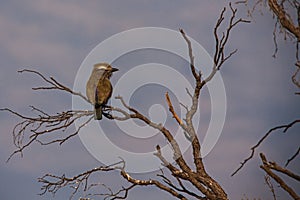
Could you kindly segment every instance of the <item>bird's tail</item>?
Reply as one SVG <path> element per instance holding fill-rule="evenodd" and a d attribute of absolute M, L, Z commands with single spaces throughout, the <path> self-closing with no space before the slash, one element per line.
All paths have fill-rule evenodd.
<path fill-rule="evenodd" d="M 102 106 L 98 104 L 96 104 L 95 107 L 94 119 L 97 120 L 101 120 L 102 118 Z"/>

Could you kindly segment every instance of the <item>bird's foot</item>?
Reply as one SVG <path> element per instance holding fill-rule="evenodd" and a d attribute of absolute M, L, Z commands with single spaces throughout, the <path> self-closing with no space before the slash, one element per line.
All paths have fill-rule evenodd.
<path fill-rule="evenodd" d="M 102 114 L 107 118 L 112 120 L 113 119 L 114 119 L 112 115 L 108 112 L 109 113 L 103 112 Z"/>

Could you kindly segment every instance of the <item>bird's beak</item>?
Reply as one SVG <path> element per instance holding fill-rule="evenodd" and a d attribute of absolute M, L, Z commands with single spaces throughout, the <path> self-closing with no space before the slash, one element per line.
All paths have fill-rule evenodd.
<path fill-rule="evenodd" d="M 112 72 L 118 71 L 120 69 L 114 68 L 112 68 Z"/>

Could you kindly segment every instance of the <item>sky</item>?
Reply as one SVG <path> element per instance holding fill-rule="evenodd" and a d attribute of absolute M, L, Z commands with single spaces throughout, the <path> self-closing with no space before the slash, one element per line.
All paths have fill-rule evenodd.
<path fill-rule="evenodd" d="M 221 10 L 228 5 L 228 1 L 148 1 L 144 0 L 112 1 L 29 0 L 23 1 L 0 1 L 0 58 L 1 62 L 0 85 L 1 94 L 0 103 L 1 108 L 7 107 L 27 115 L 32 115 L 29 105 L 33 105 L 53 113 L 72 108 L 72 96 L 61 92 L 33 91 L 32 87 L 44 85 L 43 81 L 34 75 L 16 73 L 22 69 L 34 69 L 48 76 L 52 76 L 71 88 L 77 84 L 84 87 L 86 83 L 78 82 L 78 74 L 85 59 L 97 45 L 114 35 L 134 28 L 153 27 L 167 28 L 176 31 L 183 28 L 188 35 L 200 44 L 212 57 L 214 52 L 213 28 Z M 300 111 L 295 93 L 298 89 L 291 83 L 291 77 L 294 73 L 295 51 L 293 43 L 279 35 L 277 42 L 279 49 L 276 59 L 272 57 L 275 49 L 273 39 L 274 20 L 267 9 L 263 9 L 263 14 L 255 13 L 251 24 L 241 24 L 235 28 L 230 36 L 228 51 L 238 49 L 237 53 L 225 63 L 220 72 L 226 92 L 226 116 L 223 129 L 215 146 L 204 159 L 207 171 L 223 186 L 230 199 L 271 199 L 272 195 L 264 182 L 264 173 L 259 167 L 258 152 L 264 152 L 269 159 L 283 165 L 299 146 L 299 126 L 292 127 L 285 135 L 279 131 L 275 132 L 259 148 L 252 160 L 234 177 L 229 176 L 250 153 L 250 148 L 272 127 L 291 122 L 299 116 Z M 72 190 L 63 190 L 55 196 L 48 194 L 39 197 L 41 184 L 36 179 L 47 173 L 72 176 L 102 164 L 90 153 L 77 135 L 63 145 L 42 146 L 34 144 L 25 150 L 22 159 L 18 154 L 7 163 L 5 162 L 14 149 L 12 138 L 12 129 L 19 119 L 5 112 L 0 112 L 1 133 L 0 146 L 0 175 L 2 182 L 0 189 L 1 199 L 53 199 L 58 200 L 67 199 Z M 168 90 L 172 99 L 176 99 L 176 92 L 172 91 L 171 87 L 181 88 L 184 92 L 185 87 L 170 77 L 166 77 L 170 82 L 170 87 L 151 84 L 140 86 L 130 98 L 130 104 L 159 121 L 165 120 L 164 124 L 176 132 L 176 124 L 170 116 L 166 107 L 163 94 Z M 177 56 L 163 51 L 145 49 L 120 56 L 113 64 L 121 70 L 111 78 L 114 85 L 136 66 L 154 62 L 169 66 L 178 71 L 193 85 L 192 77 L 187 67 L 183 68 L 187 63 Z M 150 131 L 144 133 L 156 135 L 145 139 L 130 137 L 117 128 L 115 122 L 103 120 L 101 125 L 105 131 L 111 133 L 107 137 L 116 145 L 131 152 L 147 152 L 158 143 L 165 144 L 165 140 L 158 134 Z M 199 137 L 203 138 L 202 132 L 208 129 L 212 102 L 209 98 L 209 88 L 204 88 L 200 101 L 200 110 Z M 141 187 L 131 191 L 127 199 L 173 199 L 170 195 L 151 187 Z M 114 188 L 120 184 L 120 179 L 116 173 L 102 175 L 97 181 L 108 183 Z M 274 184 L 278 199 L 288 199 L 287 194 Z M 299 174 L 299 157 L 288 167 Z M 246 17 L 246 9 L 239 4 L 238 11 L 240 17 Z M 135 175 L 141 178 L 155 177 L 155 172 Z M 114 54 L 118 49 L 114 49 L 100 49 L 107 54 Z M 148 79 L 154 74 L 140 74 L 142 80 Z M 299 183 L 292 183 L 295 191 L 300 191 Z M 120 41 L 132 45 L 136 40 Z M 191 160 L 187 149 L 186 160 Z M 138 162 L 133 164 L 138 167 L 143 165 Z M 136 126 L 143 127 L 141 123 L 135 122 Z M 101 152 L 106 154 L 111 156 L 111 152 Z M 149 37 L 149 41 L 156 39 Z M 85 70 L 87 75 L 91 72 Z M 128 81 L 133 85 L 137 83 Z M 75 130 L 75 126 L 70 129 Z"/>

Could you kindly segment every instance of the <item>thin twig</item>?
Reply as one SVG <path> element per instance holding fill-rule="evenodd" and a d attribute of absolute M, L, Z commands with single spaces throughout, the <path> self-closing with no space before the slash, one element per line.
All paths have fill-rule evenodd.
<path fill-rule="evenodd" d="M 269 175 L 265 175 L 265 182 L 269 188 L 272 194 L 274 200 L 276 200 L 276 196 L 274 187 L 271 181 L 271 179 Z"/>
<path fill-rule="evenodd" d="M 298 147 L 298 150 L 293 154 L 294 155 L 290 157 L 287 161 L 285 165 L 286 168 L 292 160 L 293 161 L 299 154 L 300 152 L 300 147 Z"/>

